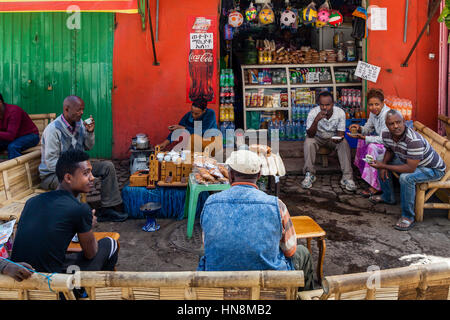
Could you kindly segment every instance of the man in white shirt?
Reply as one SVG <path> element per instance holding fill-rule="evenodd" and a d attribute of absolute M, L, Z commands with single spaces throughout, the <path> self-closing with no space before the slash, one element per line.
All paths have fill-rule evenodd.
<path fill-rule="evenodd" d="M 340 184 L 349 191 L 356 191 L 356 186 L 353 180 L 353 173 L 351 165 L 351 155 L 350 148 L 346 140 L 344 139 L 346 118 L 345 113 L 341 108 L 334 106 L 334 102 L 332 94 L 328 90 L 319 94 L 318 101 L 319 106 L 312 109 L 308 114 L 306 128 L 307 136 L 304 145 L 304 156 L 305 160 L 304 169 L 305 177 L 302 183 L 302 187 L 306 189 L 311 188 L 316 179 L 315 174 L 316 171 L 314 165 L 317 152 L 320 146 L 325 146 L 332 150 L 336 150 L 337 152 L 341 168 L 343 175 Z"/>

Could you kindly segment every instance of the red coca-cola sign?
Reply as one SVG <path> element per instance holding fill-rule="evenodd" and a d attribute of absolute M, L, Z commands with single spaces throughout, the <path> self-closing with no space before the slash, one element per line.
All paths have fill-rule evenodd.
<path fill-rule="evenodd" d="M 187 90 L 186 99 L 188 103 L 198 99 L 203 99 L 214 104 L 216 99 L 217 73 L 216 61 L 217 43 L 216 16 L 196 17 L 188 17 L 189 45 L 189 53 L 187 59 L 188 63 L 187 86 Z"/>
<path fill-rule="evenodd" d="M 214 59 L 213 59 L 214 57 L 212 53 L 210 52 L 205 52 L 202 54 L 195 54 L 191 52 L 191 53 L 189 56 L 189 63 L 194 62 L 209 63 L 213 63 Z"/>

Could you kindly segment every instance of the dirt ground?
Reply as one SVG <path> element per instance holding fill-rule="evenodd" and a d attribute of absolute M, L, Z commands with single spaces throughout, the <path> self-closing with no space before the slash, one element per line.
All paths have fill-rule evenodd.
<path fill-rule="evenodd" d="M 292 216 L 307 215 L 311 217 L 327 232 L 324 276 L 366 271 L 370 267 L 376 266 L 382 269 L 405 266 L 415 263 L 427 263 L 437 260 L 446 259 L 450 261 L 450 222 L 447 218 L 447 211 L 426 210 L 424 221 L 407 232 L 396 231 L 393 227 L 400 214 L 400 206 L 389 206 L 375 210 L 371 207 L 363 208 L 339 201 L 343 198 L 332 199 L 315 195 L 305 196 L 302 191 L 292 192 L 292 183 L 298 186 L 303 177 L 298 175 L 289 175 L 282 180 L 291 187 L 282 189 L 291 190 L 280 194 L 280 198 L 285 202 Z M 200 224 L 196 221 L 192 239 L 188 240 L 186 236 L 187 220 L 157 219 L 162 228 L 156 232 L 148 233 L 141 230 L 146 220 L 130 220 L 120 223 L 99 223 L 93 231 L 114 231 L 120 233 L 120 255 L 116 270 L 127 271 L 189 271 L 196 270 L 201 249 L 201 235 Z M 317 263 L 318 249 L 313 240 L 313 262 Z M 120 176 L 129 168 L 122 162 Z M 351 195 L 350 200 L 352 201 L 361 196 Z M 126 183 L 126 179 L 121 179 L 121 187 Z"/>

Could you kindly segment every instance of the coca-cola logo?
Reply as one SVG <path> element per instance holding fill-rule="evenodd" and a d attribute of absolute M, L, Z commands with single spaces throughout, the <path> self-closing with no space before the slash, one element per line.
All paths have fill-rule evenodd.
<path fill-rule="evenodd" d="M 213 54 L 210 52 L 206 52 L 202 54 L 198 54 L 190 53 L 189 58 L 189 62 L 195 62 L 208 63 L 212 63 L 213 61 Z"/>

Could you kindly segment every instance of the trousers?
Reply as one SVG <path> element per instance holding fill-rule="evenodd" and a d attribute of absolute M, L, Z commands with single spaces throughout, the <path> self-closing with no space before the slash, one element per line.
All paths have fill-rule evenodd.
<path fill-rule="evenodd" d="M 320 146 L 324 146 L 332 150 L 336 150 L 343 175 L 343 179 L 353 179 L 353 171 L 351 165 L 351 152 L 348 143 L 344 138 L 342 142 L 336 144 L 331 139 L 324 139 L 316 136 L 313 138 L 306 137 L 304 144 L 304 156 L 305 162 L 303 170 L 304 173 L 309 172 L 313 174 L 317 173 L 316 172 L 315 165 L 316 154 Z"/>
<path fill-rule="evenodd" d="M 35 146 L 39 143 L 40 139 L 38 134 L 29 134 L 20 137 L 12 141 L 6 141 L 0 140 L 0 150 L 4 150 L 7 149 L 8 153 L 8 159 L 13 159 L 22 155 L 22 151 Z"/>
<path fill-rule="evenodd" d="M 122 203 L 122 200 L 117 179 L 115 168 L 111 161 L 97 161 L 92 163 L 92 172 L 93 176 L 101 179 L 101 203 L 102 207 L 110 207 L 118 205 Z M 46 190 L 54 190 L 58 187 L 59 183 L 55 172 L 45 177 L 40 183 L 40 187 Z"/>

